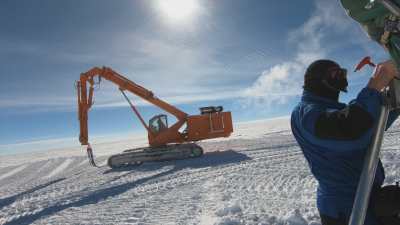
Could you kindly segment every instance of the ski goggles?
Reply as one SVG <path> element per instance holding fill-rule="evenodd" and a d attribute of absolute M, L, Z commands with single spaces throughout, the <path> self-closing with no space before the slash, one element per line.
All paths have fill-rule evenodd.
<path fill-rule="evenodd" d="M 334 67 L 329 69 L 328 70 L 328 78 L 336 80 L 340 80 L 348 78 L 347 77 L 347 69 L 338 67 Z"/>

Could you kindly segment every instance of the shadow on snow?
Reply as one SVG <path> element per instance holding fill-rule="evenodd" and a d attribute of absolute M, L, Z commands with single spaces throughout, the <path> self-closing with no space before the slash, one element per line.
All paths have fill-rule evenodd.
<path fill-rule="evenodd" d="M 0 210 L 5 207 L 10 205 L 16 201 L 18 199 L 24 196 L 24 195 L 28 195 L 32 193 L 41 189 L 46 188 L 46 187 L 64 180 L 67 178 L 61 178 L 59 179 L 48 182 L 44 184 L 39 185 L 33 188 L 23 192 L 17 194 L 3 199 L 0 199 Z"/>
<path fill-rule="evenodd" d="M 14 220 L 7 223 L 9 225 L 18 225 L 29 224 L 41 218 L 52 215 L 71 207 L 80 207 L 91 204 L 96 204 L 107 199 L 108 198 L 120 195 L 138 186 L 147 182 L 176 172 L 185 169 L 196 168 L 215 167 L 239 162 L 251 159 L 244 154 L 239 153 L 232 150 L 207 153 L 203 157 L 199 158 L 165 162 L 159 163 L 151 163 L 133 168 L 128 169 L 133 172 L 148 171 L 156 170 L 166 166 L 173 166 L 171 170 L 164 171 L 149 177 L 145 177 L 135 181 L 121 184 L 114 186 L 101 189 L 92 192 L 76 201 L 67 203 L 59 202 L 34 214 L 22 216 Z M 128 175 L 126 174 L 114 178 L 112 181 L 107 181 L 109 183 Z M 121 169 L 117 170 L 109 170 L 104 173 L 116 172 L 120 172 Z"/>

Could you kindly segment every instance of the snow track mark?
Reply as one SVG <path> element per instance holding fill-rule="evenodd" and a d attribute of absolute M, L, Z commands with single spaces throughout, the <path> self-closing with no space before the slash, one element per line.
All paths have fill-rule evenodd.
<path fill-rule="evenodd" d="M 67 158 L 65 161 L 56 168 L 50 173 L 46 176 L 43 178 L 48 179 L 64 171 L 74 160 L 73 158 Z"/>
<path fill-rule="evenodd" d="M 0 176 L 0 180 L 2 180 L 20 172 L 29 166 L 29 164 L 25 164 L 27 165 L 23 165 L 16 168 Z"/>

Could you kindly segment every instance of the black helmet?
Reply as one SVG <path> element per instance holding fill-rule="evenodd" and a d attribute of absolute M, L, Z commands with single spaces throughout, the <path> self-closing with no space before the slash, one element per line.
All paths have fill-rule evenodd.
<path fill-rule="evenodd" d="M 348 84 L 347 79 L 347 70 L 340 67 L 339 64 L 331 60 L 323 59 L 312 62 L 307 69 L 304 76 L 304 89 L 313 93 L 319 96 L 326 97 L 337 100 L 339 95 L 340 91 L 347 92 L 347 88 Z"/>

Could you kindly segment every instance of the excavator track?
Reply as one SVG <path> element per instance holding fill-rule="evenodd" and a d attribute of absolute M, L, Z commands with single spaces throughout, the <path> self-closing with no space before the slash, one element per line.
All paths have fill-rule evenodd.
<path fill-rule="evenodd" d="M 107 163 L 109 167 L 114 168 L 118 168 L 132 166 L 136 166 L 141 164 L 145 162 L 154 162 L 186 159 L 199 157 L 203 155 L 203 149 L 199 145 L 192 143 L 186 144 L 177 144 L 154 148 L 149 147 L 145 148 L 132 149 L 126 150 L 122 153 L 114 155 L 109 158 Z"/>

